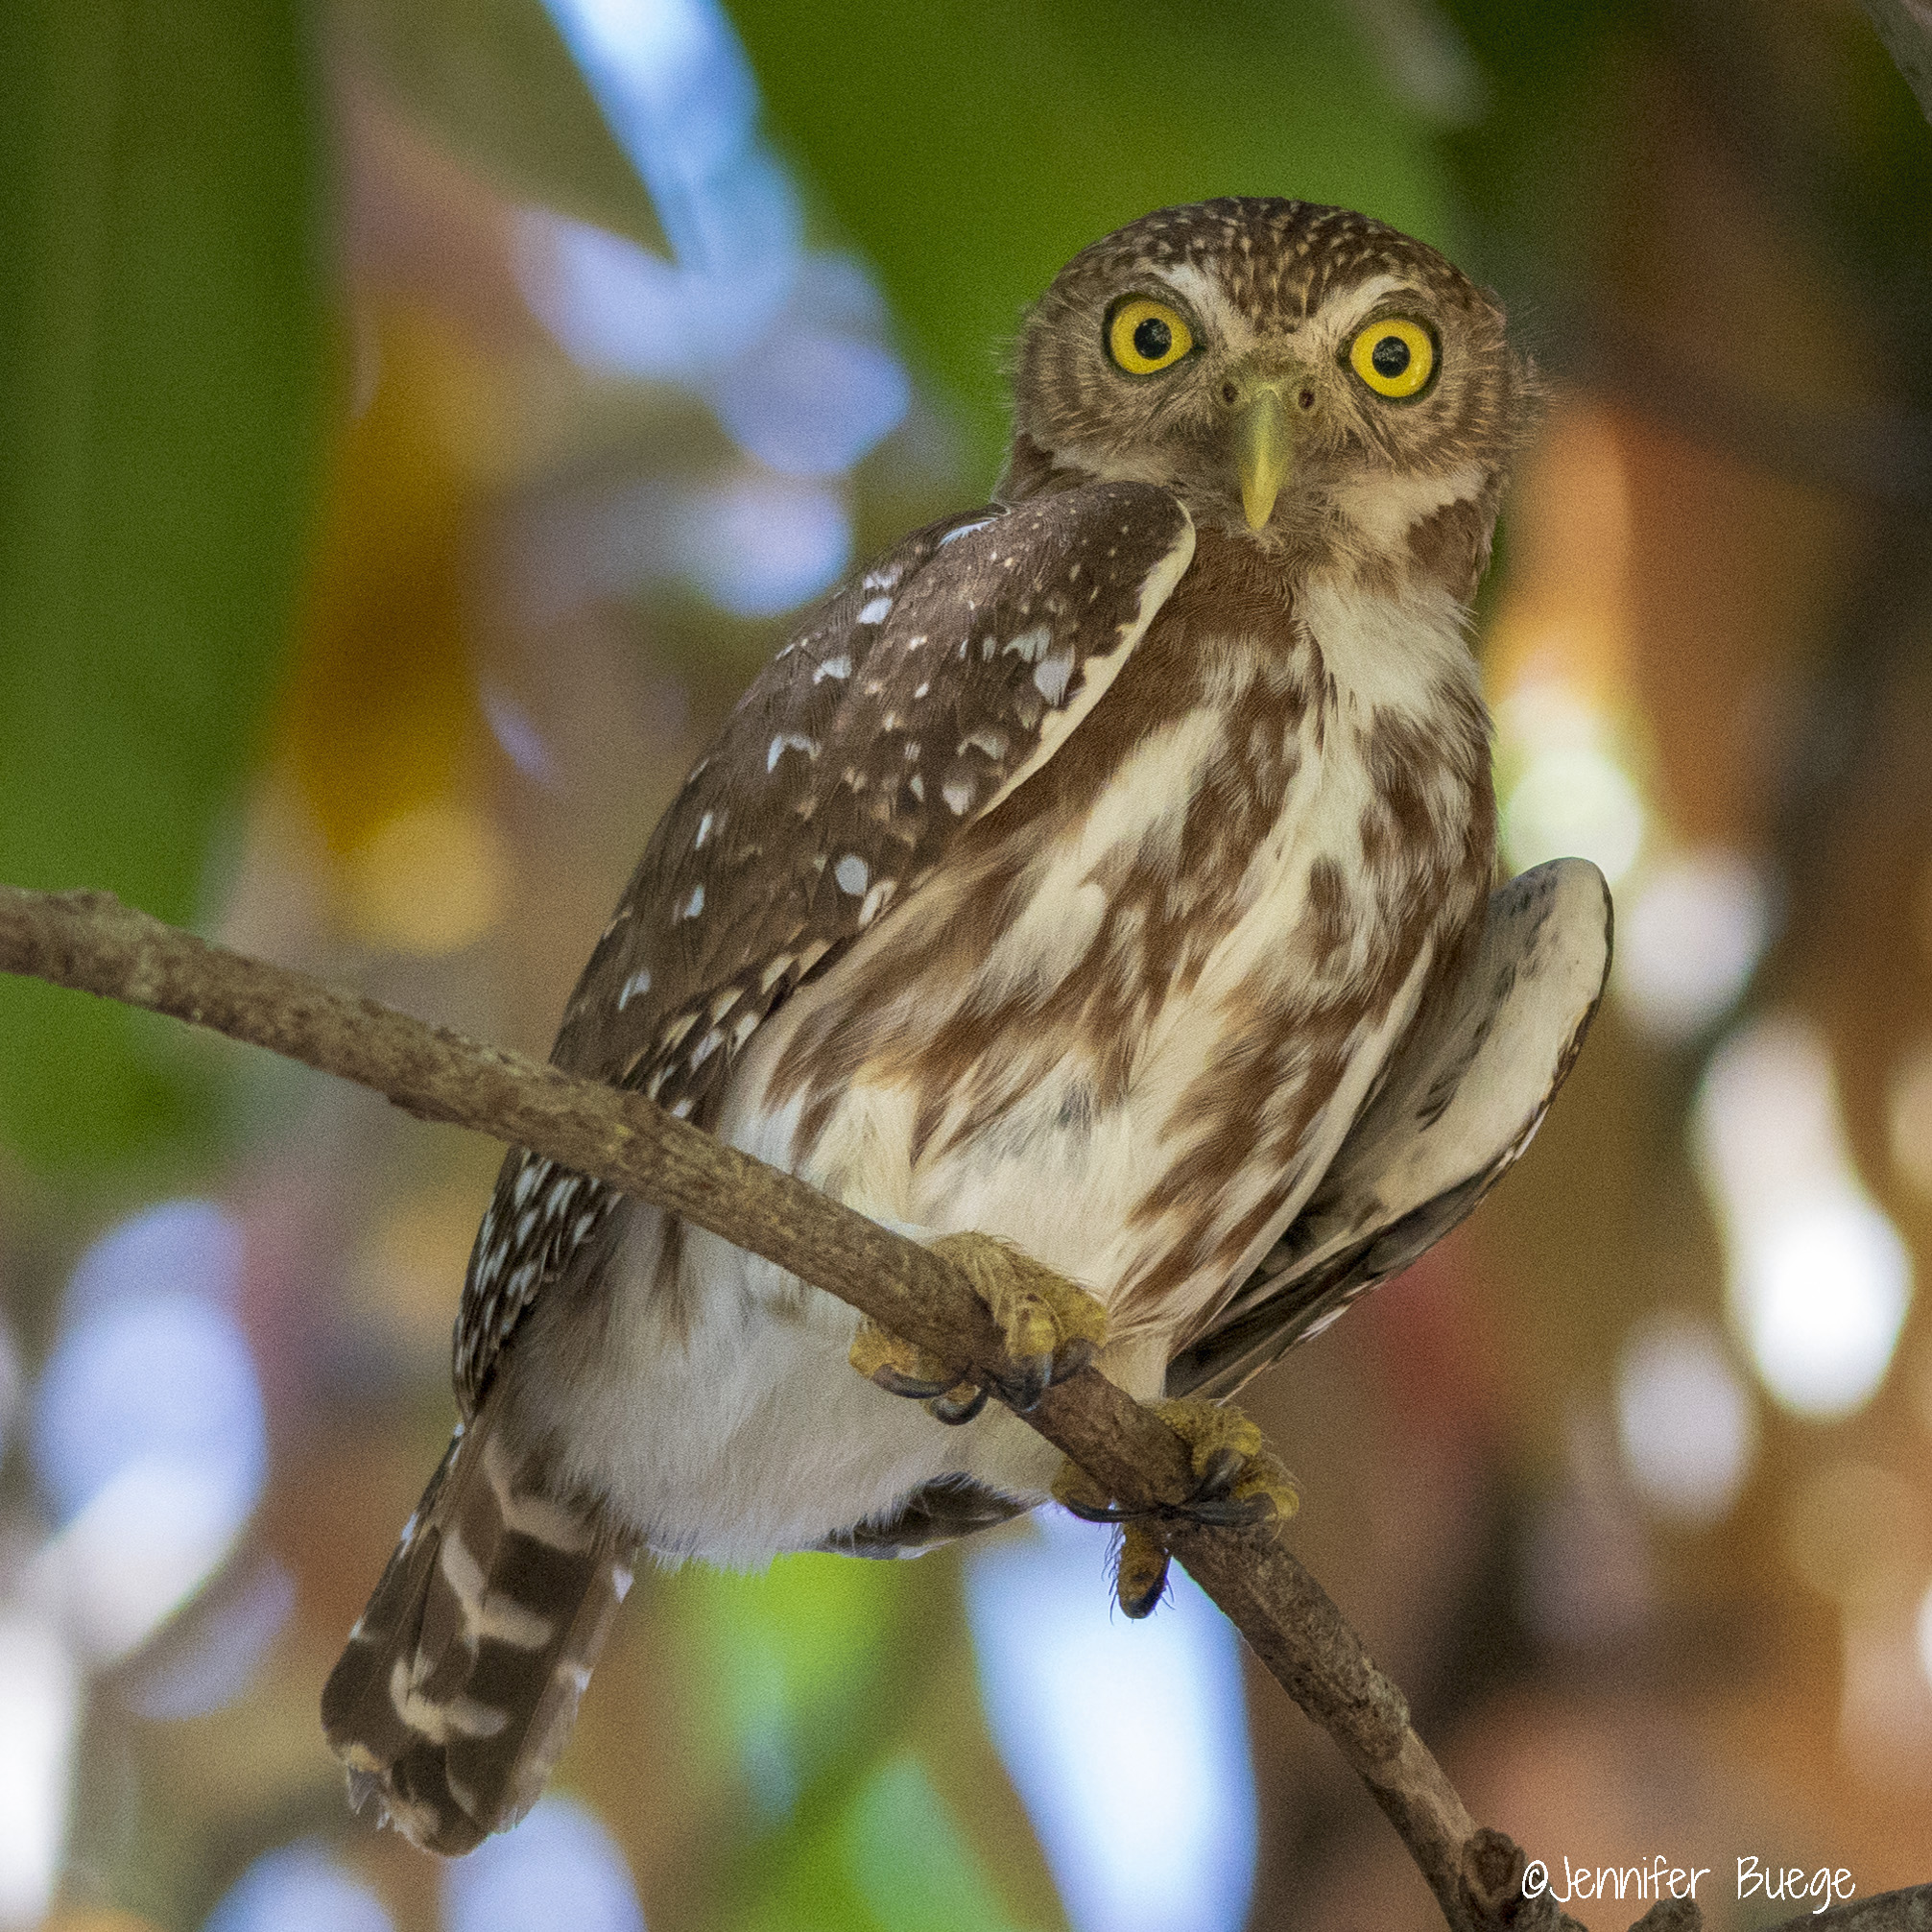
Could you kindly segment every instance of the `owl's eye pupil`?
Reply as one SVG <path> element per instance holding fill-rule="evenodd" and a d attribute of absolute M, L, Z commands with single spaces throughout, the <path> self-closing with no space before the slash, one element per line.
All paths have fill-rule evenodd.
<path fill-rule="evenodd" d="M 1167 356 L 1172 346 L 1172 333 L 1168 322 L 1157 317 L 1148 317 L 1141 321 L 1133 331 L 1132 339 L 1135 352 L 1148 362 L 1159 362 Z"/>
<path fill-rule="evenodd" d="M 1409 345 L 1398 336 L 1390 334 L 1377 341 L 1371 352 L 1371 361 L 1375 371 L 1385 378 L 1393 379 L 1400 376 L 1409 367 L 1412 357 Z"/>

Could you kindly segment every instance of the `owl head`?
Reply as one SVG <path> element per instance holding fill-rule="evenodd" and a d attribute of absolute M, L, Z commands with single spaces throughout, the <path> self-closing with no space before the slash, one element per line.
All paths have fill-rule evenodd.
<path fill-rule="evenodd" d="M 1372 560 L 1423 517 L 1450 504 L 1486 504 L 1489 520 L 1533 408 L 1534 380 L 1506 341 L 1502 308 L 1436 250 L 1359 213 L 1287 200 L 1230 198 L 1150 213 L 1085 250 L 1069 263 L 1025 319 L 1014 369 L 1014 446 L 1008 480 L 1013 494 L 1080 477 L 1147 481 L 1172 489 L 1203 530 L 1220 530 L 1267 551 L 1311 562 L 1338 552 Z"/>

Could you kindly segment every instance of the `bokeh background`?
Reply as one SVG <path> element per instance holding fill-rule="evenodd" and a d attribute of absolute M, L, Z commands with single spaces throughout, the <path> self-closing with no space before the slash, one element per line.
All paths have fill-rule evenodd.
<path fill-rule="evenodd" d="M 1916 1292 L 1932 1239 L 1932 131 L 1849 0 L 14 0 L 0 30 L 0 877 L 111 888 L 158 915 L 535 1053 L 660 806 L 796 609 L 903 528 L 984 495 L 1003 440 L 1001 357 L 1022 306 L 1079 246 L 1150 207 L 1221 192 L 1283 193 L 1363 207 L 1441 245 L 1503 294 L 1551 386 L 1546 428 L 1512 499 L 1480 626 L 1513 865 L 1580 850 L 1614 880 L 1620 963 L 1587 1051 L 1531 1155 L 1463 1232 L 1252 1392 L 1306 1498 L 1290 1537 L 1395 1675 L 1473 1809 L 1552 1863 L 1698 1866 L 1716 1926 L 1762 1925 L 1797 1908 L 1736 1896 L 1736 1861 L 1848 1872 L 1861 1894 L 1932 1877 L 1932 1321 Z M 1429 1927 L 1430 1897 L 1353 1777 L 1188 1586 L 1146 1626 L 1109 1616 L 1104 1533 L 1052 1521 L 902 1565 L 799 1557 L 751 1577 L 644 1575 L 548 1798 L 520 1830 L 449 1870 L 350 1819 L 315 1717 L 319 1686 L 447 1435 L 447 1324 L 498 1151 L 281 1063 L 68 994 L 0 983 L 0 1925 L 75 1932 L 630 1932 Z M 1571 1908 L 1600 1929 L 1638 1917 L 1634 1899 Z"/>

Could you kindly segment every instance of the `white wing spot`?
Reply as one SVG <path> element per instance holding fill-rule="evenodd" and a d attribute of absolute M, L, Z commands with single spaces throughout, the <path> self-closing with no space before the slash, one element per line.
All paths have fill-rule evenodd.
<path fill-rule="evenodd" d="M 681 919 L 689 919 L 697 917 L 702 913 L 704 902 L 704 886 L 701 881 L 693 890 L 687 900 L 678 909 L 677 917 Z"/>
<path fill-rule="evenodd" d="M 902 572 L 903 565 L 897 561 L 868 573 L 864 578 L 862 587 L 872 590 L 891 589 L 896 585 Z"/>
<path fill-rule="evenodd" d="M 1062 703 L 1074 669 L 1074 657 L 1070 648 L 1054 652 L 1036 666 L 1032 681 L 1050 704 L 1057 706 Z"/>
<path fill-rule="evenodd" d="M 713 1026 L 698 1042 L 692 1051 L 689 1063 L 691 1069 L 696 1070 L 725 1042 L 722 1029 Z"/>
<path fill-rule="evenodd" d="M 768 992 L 791 968 L 795 963 L 795 955 L 782 954 L 768 963 L 760 977 L 759 988 L 760 992 Z"/>
<path fill-rule="evenodd" d="M 963 525 L 949 532 L 940 539 L 938 547 L 942 547 L 957 539 L 988 526 L 993 519 L 989 518 Z"/>
<path fill-rule="evenodd" d="M 804 734 L 781 733 L 774 737 L 768 749 L 767 765 L 768 774 L 772 773 L 786 750 L 797 750 L 809 758 L 816 758 L 820 751 L 819 742 Z"/>
<path fill-rule="evenodd" d="M 957 816 L 964 816 L 973 803 L 974 789 L 970 780 L 966 778 L 954 778 L 946 781 L 942 790 L 942 795 L 949 809 Z"/>
<path fill-rule="evenodd" d="M 632 998 L 640 996 L 650 990 L 652 979 L 648 969 L 640 969 L 628 978 L 621 990 L 617 1004 L 620 1012 L 627 1006 Z"/>
<path fill-rule="evenodd" d="M 864 859 L 856 854 L 849 853 L 841 858 L 834 869 L 835 879 L 841 891 L 849 895 L 858 896 L 866 894 L 870 873 L 869 867 Z"/>
<path fill-rule="evenodd" d="M 702 848 L 706 843 L 714 825 L 715 814 L 707 810 L 702 817 L 693 843 L 693 850 Z"/>
<path fill-rule="evenodd" d="M 819 664 L 814 670 L 812 680 L 815 684 L 828 678 L 843 680 L 849 677 L 852 667 L 849 656 L 842 654 Z"/>
<path fill-rule="evenodd" d="M 925 794 L 922 775 L 916 772 L 908 781 L 908 789 L 916 799 L 923 802 Z"/>
<path fill-rule="evenodd" d="M 895 890 L 895 882 L 889 879 L 881 879 L 872 885 L 866 894 L 859 913 L 859 924 L 863 927 L 869 925 L 889 901 Z"/>
<path fill-rule="evenodd" d="M 734 1049 L 742 1046 L 761 1022 L 761 1016 L 754 1008 L 741 1014 L 731 1027 L 731 1043 Z"/>
<path fill-rule="evenodd" d="M 1019 655 L 1024 662 L 1033 663 L 1044 656 L 1052 640 L 1051 626 L 1038 625 L 1014 637 L 1004 648 L 1004 653 Z"/>
<path fill-rule="evenodd" d="M 918 633 L 905 640 L 902 650 L 909 651 L 922 647 L 927 642 L 926 633 Z"/>
<path fill-rule="evenodd" d="M 884 622 L 892 610 L 894 601 L 888 595 L 871 599 L 861 609 L 856 620 L 860 625 L 878 625 Z"/>
<path fill-rule="evenodd" d="M 690 1095 L 681 1098 L 669 1109 L 674 1118 L 687 1119 L 694 1107 L 694 1099 Z"/>
<path fill-rule="evenodd" d="M 929 693 L 931 686 L 929 680 L 920 682 L 916 688 L 913 696 L 916 701 L 922 699 Z"/>

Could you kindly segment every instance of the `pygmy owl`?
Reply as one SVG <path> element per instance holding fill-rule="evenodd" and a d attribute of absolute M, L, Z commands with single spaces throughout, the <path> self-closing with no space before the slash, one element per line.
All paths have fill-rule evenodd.
<path fill-rule="evenodd" d="M 1358 214 L 1283 200 L 1228 199 L 1149 214 L 1077 255 L 1026 318 L 1017 347 L 1011 456 L 990 503 L 911 535 L 807 618 L 740 703 L 658 824 L 563 1016 L 557 1065 L 639 1092 L 871 1215 L 927 1239 L 996 1236 L 1089 1293 L 1104 1310 L 1099 1367 L 1136 1396 L 1224 1396 L 1458 1221 L 1527 1141 L 1572 1056 L 1601 988 L 1609 926 L 1600 876 L 1562 861 L 1492 892 L 1494 808 L 1487 718 L 1464 632 L 1532 387 L 1496 304 L 1435 250 Z M 890 1391 L 936 1393 L 876 1346 L 877 1386 L 847 1364 L 863 1337 L 849 1307 L 722 1241 L 546 1160 L 513 1153 L 483 1218 L 455 1332 L 461 1425 L 324 1693 L 323 1721 L 354 1793 L 421 1845 L 453 1853 L 510 1823 L 535 1801 L 629 1582 L 638 1549 L 728 1564 L 826 1547 L 877 1555 L 966 1534 L 1046 1498 L 1057 1457 L 999 1403 L 942 1395 L 934 1415 Z M 1062 1297 L 1040 1377 L 1093 1352 L 1100 1321 Z"/>

